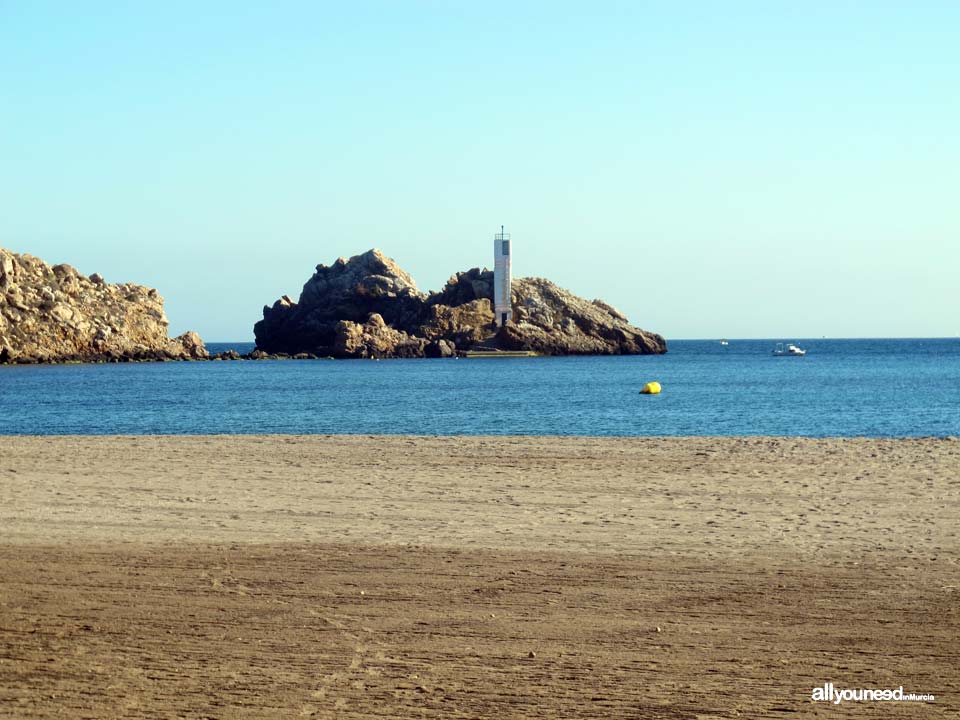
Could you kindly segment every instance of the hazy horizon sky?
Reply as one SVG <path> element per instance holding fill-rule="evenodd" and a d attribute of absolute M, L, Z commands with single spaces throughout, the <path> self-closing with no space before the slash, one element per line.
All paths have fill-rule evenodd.
<path fill-rule="evenodd" d="M 438 289 L 455 271 L 492 264 L 492 237 L 502 223 L 514 237 L 514 276 L 545 276 L 580 296 L 604 298 L 640 326 L 671 338 L 956 336 L 960 258 L 960 91 L 960 2 L 673 3 L 437 2 L 118 3 L 0 2 L 0 246 L 121 282 L 138 282 L 161 290 L 174 334 L 194 328 L 208 341 L 248 340 L 264 306 L 286 293 L 295 299 L 316 265 L 377 247 L 393 258 L 425 289 Z"/>

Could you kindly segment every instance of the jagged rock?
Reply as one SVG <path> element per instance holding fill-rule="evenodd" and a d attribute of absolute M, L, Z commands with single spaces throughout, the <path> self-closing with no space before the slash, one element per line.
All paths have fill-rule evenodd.
<path fill-rule="evenodd" d="M 492 310 L 493 272 L 477 268 L 454 274 L 441 291 L 428 295 L 421 293 L 410 276 L 376 249 L 346 260 L 339 258 L 331 268 L 320 264 L 295 303 L 286 295 L 264 310 L 264 317 L 254 328 L 259 353 L 311 353 L 341 357 L 446 357 L 478 346 L 487 349 L 530 350 L 544 354 L 642 354 L 667 352 L 663 337 L 630 325 L 626 317 L 606 302 L 580 298 L 539 277 L 513 280 L 512 295 L 514 321 L 497 333 Z"/>
<path fill-rule="evenodd" d="M 364 325 L 347 320 L 340 321 L 337 326 L 334 350 L 335 357 L 350 358 L 380 358 L 403 357 L 409 358 L 424 357 L 428 342 L 422 338 L 412 337 L 405 332 L 389 327 L 381 315 L 372 313 Z"/>
<path fill-rule="evenodd" d="M 428 305 L 429 319 L 420 327 L 419 334 L 429 340 L 448 340 L 458 348 L 464 350 L 484 340 L 493 332 L 494 315 L 491 301 L 485 297 L 452 307 L 444 304 Z"/>
<path fill-rule="evenodd" d="M 457 352 L 455 344 L 446 340 L 436 340 L 428 343 L 425 349 L 425 356 L 431 358 L 448 358 L 456 356 Z"/>
<path fill-rule="evenodd" d="M 427 301 L 428 305 L 436 305 L 459 306 L 483 298 L 492 300 L 494 295 L 494 273 L 487 269 L 473 268 L 464 272 L 459 272 L 450 278 L 442 290 L 429 296 Z"/>
<path fill-rule="evenodd" d="M 189 358 L 190 359 L 209 359 L 209 354 L 201 338 L 196 332 L 189 331 L 169 341 L 167 348 L 167 352 L 171 359 Z"/>
<path fill-rule="evenodd" d="M 339 258 L 332 266 L 318 265 L 315 273 L 304 286 L 297 303 L 285 296 L 269 307 L 264 307 L 262 320 L 253 327 L 257 348 L 269 353 L 285 353 L 308 352 L 318 355 L 335 354 L 339 323 L 344 320 L 359 324 L 365 323 L 372 312 L 382 316 L 387 324 L 400 328 L 415 326 L 421 317 L 425 296 L 417 288 L 411 277 L 378 250 L 374 249 L 349 259 Z"/>
<path fill-rule="evenodd" d="M 514 281 L 511 296 L 514 312 L 513 322 L 500 330 L 497 337 L 499 346 L 509 350 L 528 350 L 551 355 L 592 354 L 649 354 L 666 352 L 666 343 L 660 335 L 644 331 L 629 324 L 624 315 L 605 303 L 598 301 L 589 301 L 574 295 L 543 278 L 523 278 Z"/>
<path fill-rule="evenodd" d="M 37 362 L 202 359 L 208 355 L 200 336 L 190 332 L 173 339 L 168 338 L 168 323 L 163 310 L 163 299 L 156 290 L 133 284 L 108 284 L 96 273 L 87 278 L 69 265 L 61 264 L 52 267 L 36 257 L 19 254 L 0 248 L 0 362 Z"/>

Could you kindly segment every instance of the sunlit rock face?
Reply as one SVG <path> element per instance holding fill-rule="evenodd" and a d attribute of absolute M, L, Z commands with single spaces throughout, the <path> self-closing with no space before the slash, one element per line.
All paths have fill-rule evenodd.
<path fill-rule="evenodd" d="M 131 283 L 109 284 L 98 274 L 86 276 L 66 264 L 51 266 L 38 258 L 0 248 L 0 362 L 37 362 L 159 360 L 205 359 L 208 353 L 197 333 L 189 332 L 172 339 L 168 337 L 168 322 L 163 309 L 163 299 L 156 290 Z"/>

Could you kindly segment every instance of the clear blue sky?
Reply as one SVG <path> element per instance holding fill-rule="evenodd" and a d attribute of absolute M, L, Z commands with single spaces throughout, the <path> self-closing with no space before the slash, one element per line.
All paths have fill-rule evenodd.
<path fill-rule="evenodd" d="M 492 264 L 492 236 L 502 222 L 514 235 L 515 275 L 544 275 L 582 296 L 604 298 L 640 325 L 670 337 L 953 336 L 960 333 L 960 5 L 956 2 L 556 2 L 59 2 L 0 0 L 0 245 L 102 274 L 110 281 L 135 281 L 161 289 L 174 333 L 196 328 L 208 341 L 250 339 L 263 305 L 286 293 L 296 297 L 315 266 L 377 246 L 410 271 L 422 289 L 438 289 L 455 270 Z"/>

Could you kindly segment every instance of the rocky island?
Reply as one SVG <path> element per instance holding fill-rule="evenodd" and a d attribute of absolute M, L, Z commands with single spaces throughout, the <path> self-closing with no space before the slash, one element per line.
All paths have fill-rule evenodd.
<path fill-rule="evenodd" d="M 581 299 L 543 278 L 520 278 L 511 285 L 512 321 L 497 328 L 493 310 L 493 271 L 476 268 L 455 274 L 439 292 L 421 293 L 411 276 L 376 248 L 348 259 L 339 258 L 332 266 L 318 265 L 296 302 L 286 295 L 263 309 L 263 319 L 254 326 L 257 349 L 252 356 L 275 355 L 330 356 L 341 358 L 387 358 L 448 357 L 471 351 L 529 351 L 544 355 L 629 354 L 666 353 L 666 343 L 660 335 L 634 327 L 622 313 L 602 301 Z"/>
<path fill-rule="evenodd" d="M 0 363 L 30 363 L 206 359 L 208 355 L 202 340 L 195 332 L 189 332 L 172 339 L 168 337 L 168 322 L 163 309 L 163 299 L 156 290 L 131 283 L 109 284 L 98 274 L 86 276 L 67 264 L 51 266 L 32 255 L 22 255 L 0 248 Z"/>

